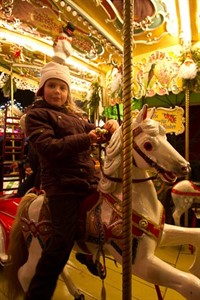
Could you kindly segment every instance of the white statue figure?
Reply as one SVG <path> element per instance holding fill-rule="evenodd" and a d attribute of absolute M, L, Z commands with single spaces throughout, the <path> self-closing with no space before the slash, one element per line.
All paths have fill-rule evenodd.
<path fill-rule="evenodd" d="M 54 61 L 61 64 L 65 64 L 67 58 L 72 55 L 73 51 L 72 47 L 71 43 L 72 44 L 73 33 L 75 29 L 74 25 L 72 23 L 68 22 L 68 23 L 64 28 L 63 26 L 63 30 L 55 39 L 53 47 L 54 51 L 54 55 L 52 59 Z"/>

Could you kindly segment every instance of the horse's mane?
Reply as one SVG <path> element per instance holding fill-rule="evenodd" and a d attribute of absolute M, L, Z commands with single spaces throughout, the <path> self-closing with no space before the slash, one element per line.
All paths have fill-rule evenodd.
<path fill-rule="evenodd" d="M 107 176 L 113 177 L 122 178 L 122 148 L 123 142 L 122 127 L 120 126 L 114 133 L 111 138 L 110 142 L 106 148 L 106 154 L 103 167 L 103 171 Z M 155 121 L 150 118 L 147 118 L 139 123 L 133 118 L 132 125 L 132 130 L 138 126 L 142 129 L 142 131 L 149 135 L 153 137 L 157 136 L 159 132 L 164 134 L 165 130 L 160 126 L 158 122 Z M 122 192 L 119 190 L 120 186 L 118 183 L 110 180 L 101 174 L 101 179 L 100 179 L 98 187 L 101 192 L 105 193 Z"/>
<path fill-rule="evenodd" d="M 18 280 L 18 271 L 21 266 L 27 261 L 28 253 L 27 247 L 21 229 L 21 225 L 20 220 L 21 214 L 24 209 L 26 204 L 38 197 L 35 193 L 29 193 L 24 196 L 21 200 L 18 207 L 16 216 L 12 226 L 9 238 L 9 245 L 7 253 L 9 258 L 8 264 L 5 267 L 4 271 L 6 279 L 6 287 L 5 285 L 7 295 L 9 300 L 16 300 L 23 291 L 21 286 Z"/>
<path fill-rule="evenodd" d="M 146 118 L 148 119 L 146 119 L 140 123 L 140 128 L 141 126 L 142 131 L 152 136 L 152 137 L 158 135 L 158 134 L 163 132 L 163 134 L 165 133 L 165 129 L 159 124 L 160 123 L 152 119 Z"/>
<path fill-rule="evenodd" d="M 122 172 L 120 167 L 122 163 L 122 127 L 119 127 L 113 134 L 107 147 L 106 148 L 106 153 L 103 168 L 103 172 L 107 175 L 113 177 L 120 177 Z M 105 193 L 111 193 L 117 190 L 117 183 L 110 180 L 105 177 L 101 173 L 101 178 L 98 186 L 99 190 Z"/>

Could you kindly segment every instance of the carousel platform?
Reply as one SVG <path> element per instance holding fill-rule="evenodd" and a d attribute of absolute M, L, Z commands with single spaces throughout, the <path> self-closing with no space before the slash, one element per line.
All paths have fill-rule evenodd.
<path fill-rule="evenodd" d="M 101 300 L 101 293 L 102 283 L 99 278 L 89 273 L 85 266 L 80 264 L 75 258 L 75 253 L 72 252 L 68 266 L 70 275 L 76 285 L 82 292 L 85 296 L 85 300 Z M 170 264 L 182 270 L 187 270 L 193 259 L 193 255 L 190 251 L 188 246 L 173 247 L 165 247 L 157 249 L 157 255 Z M 109 259 L 106 259 L 107 275 L 104 284 L 106 291 L 106 299 L 110 300 L 114 299 L 118 300 L 122 300 L 122 267 L 119 265 L 115 265 L 115 263 Z M 132 275 L 132 300 L 157 300 L 157 295 L 154 286 Z M 60 277 L 52 300 L 66 300 L 64 299 L 72 300 L 74 299 L 69 293 L 62 279 Z M 163 300 L 184 300 L 184 298 L 174 291 L 160 286 Z M 0 272 L 0 300 L 10 300 L 5 296 L 4 286 L 5 280 L 2 269 Z"/>

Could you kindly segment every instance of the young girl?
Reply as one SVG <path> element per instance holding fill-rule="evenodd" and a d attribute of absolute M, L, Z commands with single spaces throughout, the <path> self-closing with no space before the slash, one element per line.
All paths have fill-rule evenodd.
<path fill-rule="evenodd" d="M 38 263 L 35 274 L 26 293 L 26 300 L 40 299 L 45 300 L 50 300 L 54 292 L 59 274 L 61 273 L 68 259 L 74 243 L 80 201 L 95 189 L 98 181 L 95 177 L 95 167 L 90 155 L 90 145 L 99 141 L 99 135 L 96 133 L 94 124 L 88 122 L 82 118 L 82 112 L 76 106 L 71 97 L 70 88 L 71 85 L 69 71 L 67 67 L 54 62 L 50 62 L 44 66 L 41 72 L 41 77 L 37 94 L 41 98 L 34 102 L 26 117 L 26 134 L 32 146 L 38 154 L 41 170 L 41 184 L 47 195 L 50 210 L 53 229 L 53 233 L 46 246 L 43 250 L 41 258 Z M 109 126 L 107 126 L 107 131 L 113 125 L 109 122 Z"/>

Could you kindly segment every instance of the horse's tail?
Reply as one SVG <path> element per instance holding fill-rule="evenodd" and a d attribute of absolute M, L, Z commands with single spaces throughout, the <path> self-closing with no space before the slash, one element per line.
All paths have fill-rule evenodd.
<path fill-rule="evenodd" d="M 18 207 L 16 216 L 12 226 L 9 238 L 8 255 L 9 259 L 4 271 L 5 271 L 6 281 L 6 286 L 8 297 L 8 299 L 12 300 L 16 300 L 19 295 L 23 292 L 22 288 L 18 279 L 18 271 L 21 266 L 27 261 L 28 255 L 28 251 L 24 237 L 21 228 L 20 217 L 27 203 L 39 197 L 33 193 L 29 193 L 24 196 L 21 200 Z"/>

